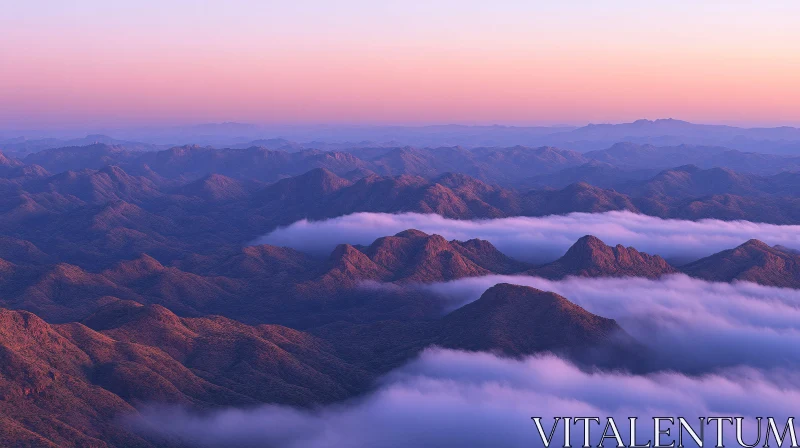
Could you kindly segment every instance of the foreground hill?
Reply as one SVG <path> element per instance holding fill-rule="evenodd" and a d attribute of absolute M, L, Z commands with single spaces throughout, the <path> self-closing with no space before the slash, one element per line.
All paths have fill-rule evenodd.
<path fill-rule="evenodd" d="M 0 446 L 72 447 L 90 447 L 123 446 L 139 447 L 150 446 L 145 441 L 113 424 L 113 418 L 117 415 L 134 412 L 133 406 L 114 394 L 93 384 L 88 379 L 89 367 L 96 365 L 89 354 L 53 327 L 30 313 L 0 310 L 0 404 Z M 170 368 L 166 358 L 136 348 L 128 355 L 144 365 L 149 364 L 165 374 Z M 88 341 L 86 351 L 93 343 L 108 348 L 111 342 L 97 333 L 92 340 Z"/>
<path fill-rule="evenodd" d="M 169 403 L 203 407 L 225 405 L 244 405 L 265 402 L 289 403 L 298 405 L 342 399 L 366 387 L 371 376 L 337 358 L 330 345 L 312 336 L 280 326 L 249 326 L 219 317 L 181 319 L 162 307 L 115 302 L 80 324 L 49 325 L 29 312 L 0 310 L 0 381 L 2 385 L 0 439 L 4 447 L 24 442 L 32 446 L 82 447 L 87 446 L 151 446 L 148 442 L 121 428 L 118 418 L 135 413 L 133 405 L 140 403 Z"/>

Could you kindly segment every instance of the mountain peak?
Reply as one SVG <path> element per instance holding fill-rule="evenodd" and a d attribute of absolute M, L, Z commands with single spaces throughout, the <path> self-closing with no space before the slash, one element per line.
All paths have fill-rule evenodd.
<path fill-rule="evenodd" d="M 353 288 L 361 282 L 367 280 L 383 281 L 390 274 L 382 267 L 377 265 L 365 254 L 350 244 L 339 244 L 329 256 L 327 266 L 324 272 L 312 281 L 298 285 L 299 290 L 318 295 L 322 295 L 345 288 Z"/>
<path fill-rule="evenodd" d="M 501 283 L 490 288 L 477 300 L 454 311 L 443 318 L 439 345 L 450 348 L 480 351 L 498 350 L 507 355 L 520 356 L 547 350 L 563 351 L 582 350 L 610 342 L 614 334 L 623 332 L 615 321 L 595 315 L 557 294 L 526 286 Z"/>
<path fill-rule="evenodd" d="M 756 239 L 751 239 L 737 247 L 740 248 L 756 248 L 764 250 L 768 250 L 773 249 L 772 247 L 760 240 Z"/>
<path fill-rule="evenodd" d="M 567 253 L 571 251 L 592 251 L 602 250 L 608 247 L 602 240 L 592 235 L 585 235 L 577 240 L 569 249 Z"/>
<path fill-rule="evenodd" d="M 368 246 L 355 246 L 344 244 L 338 245 L 329 258 L 329 269 L 319 278 L 323 280 L 327 277 L 346 278 L 348 284 L 361 280 L 371 280 L 426 283 L 495 273 L 508 274 L 520 272 L 530 267 L 524 263 L 509 258 L 501 253 L 489 242 L 476 239 L 464 242 L 456 241 L 448 241 L 440 235 L 430 235 L 415 229 L 408 229 L 393 236 L 381 237 Z"/>
<path fill-rule="evenodd" d="M 361 253 L 354 246 L 344 243 L 346 244 L 340 244 L 336 246 L 329 257 L 330 260 L 338 260 L 349 257 L 356 253 Z"/>
<path fill-rule="evenodd" d="M 751 239 L 735 248 L 720 252 L 696 261 L 682 267 L 683 271 L 692 276 L 708 280 L 728 282 L 734 280 L 743 280 L 771 286 L 799 288 L 800 284 L 800 256 L 794 253 L 776 248 L 756 239 Z"/>
<path fill-rule="evenodd" d="M 396 237 L 405 238 L 421 238 L 428 237 L 429 235 L 419 230 L 415 229 L 408 229 L 395 234 Z"/>
<path fill-rule="evenodd" d="M 568 250 L 562 259 L 576 265 L 589 265 L 600 262 L 603 258 L 607 258 L 613 255 L 613 248 L 607 245 L 600 239 L 592 235 L 585 235 L 576 241 Z"/>
<path fill-rule="evenodd" d="M 613 247 L 607 245 L 600 239 L 591 235 L 586 235 L 578 240 L 571 246 L 563 257 L 542 267 L 533 269 L 529 273 L 549 278 L 561 278 L 567 276 L 608 277 L 616 277 L 635 276 L 651 278 L 657 278 L 663 275 L 678 272 L 661 257 L 642 253 L 631 247 L 627 248 L 621 245 Z"/>

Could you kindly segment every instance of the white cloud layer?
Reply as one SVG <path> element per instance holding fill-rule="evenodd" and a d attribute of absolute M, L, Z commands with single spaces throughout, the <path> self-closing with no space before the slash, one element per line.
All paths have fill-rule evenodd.
<path fill-rule="evenodd" d="M 287 246 L 308 252 L 329 253 L 338 243 L 369 244 L 379 237 L 395 234 L 403 230 L 413 228 L 429 233 L 439 234 L 448 239 L 465 240 L 475 238 L 487 239 L 503 252 L 518 259 L 536 262 L 552 261 L 562 255 L 579 238 L 588 234 L 596 236 L 610 245 L 623 244 L 679 262 L 694 260 L 739 245 L 752 238 L 757 238 L 771 245 L 779 244 L 800 250 L 800 225 L 777 225 L 739 221 L 704 220 L 698 221 L 669 220 L 622 211 L 593 214 L 586 213 L 541 217 L 519 217 L 472 221 L 447 219 L 435 214 L 399 214 L 359 213 L 321 221 L 300 221 L 259 238 L 255 243 Z"/>
<path fill-rule="evenodd" d="M 351 447 L 355 448 L 434 447 L 541 447 L 531 416 L 543 416 L 548 426 L 553 416 L 613 416 L 627 428 L 627 416 L 637 416 L 650 426 L 652 416 L 681 416 L 692 419 L 702 416 L 784 417 L 795 415 L 800 397 L 800 291 L 739 282 L 729 284 L 713 283 L 676 275 L 654 280 L 635 278 L 568 278 L 557 282 L 528 276 L 490 276 L 422 286 L 441 295 L 455 307 L 478 298 L 489 287 L 499 282 L 523 284 L 560 293 L 592 312 L 617 319 L 624 328 L 652 351 L 656 367 L 663 369 L 643 375 L 583 370 L 564 360 L 547 355 L 512 361 L 489 354 L 430 349 L 416 360 L 387 376 L 374 394 L 346 403 L 308 411 L 271 405 L 252 409 L 228 409 L 199 414 L 176 408 L 148 408 L 134 424 L 143 432 L 182 439 L 197 447 L 253 447 L 276 446 L 291 448 Z M 573 427 L 573 446 L 581 446 L 582 430 Z M 706 427 L 707 446 L 713 445 L 715 427 Z M 749 422 L 747 441 L 754 442 L 753 419 Z M 733 429 L 728 426 L 726 442 L 735 445 Z M 599 429 L 592 430 L 595 447 Z"/>
<path fill-rule="evenodd" d="M 696 417 L 714 415 L 785 417 L 794 414 L 800 394 L 797 374 L 784 371 L 761 372 L 753 369 L 736 369 L 714 374 L 692 377 L 677 373 L 660 373 L 646 376 L 582 371 L 566 361 L 550 356 L 534 357 L 522 360 L 502 359 L 486 353 L 470 353 L 442 350 L 428 350 L 418 359 L 392 375 L 378 391 L 361 400 L 315 410 L 303 410 L 274 406 L 245 410 L 226 410 L 197 415 L 181 409 L 149 408 L 135 424 L 141 431 L 184 440 L 195 446 L 210 447 L 363 448 L 438 447 L 541 447 L 531 416 L 542 416 L 547 429 L 553 416 L 614 416 L 623 434 L 627 433 L 627 416 L 640 416 L 640 442 L 652 438 L 652 416 L 682 416 L 697 422 Z M 582 430 L 576 425 L 572 435 L 573 446 L 581 446 Z M 715 427 L 707 427 L 705 439 L 713 445 Z M 602 428 L 591 429 L 592 442 L 596 446 Z M 733 443 L 733 428 L 727 428 L 726 442 Z M 747 436 L 755 438 L 751 424 Z"/>

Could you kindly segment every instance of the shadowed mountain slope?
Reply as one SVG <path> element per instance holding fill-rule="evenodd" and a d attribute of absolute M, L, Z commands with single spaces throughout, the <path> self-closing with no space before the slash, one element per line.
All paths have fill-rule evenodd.
<path fill-rule="evenodd" d="M 0 310 L 0 400 L 2 404 L 0 438 L 4 446 L 12 446 L 20 440 L 35 446 L 83 447 L 88 446 L 152 446 L 148 442 L 126 431 L 117 419 L 135 413 L 133 405 L 143 403 L 169 403 L 201 407 L 279 402 L 299 405 L 340 400 L 366 388 L 373 376 L 340 360 L 328 343 L 310 335 L 283 327 L 267 325 L 253 327 L 216 316 L 183 320 L 161 306 L 144 306 L 130 302 L 117 301 L 106 306 L 81 324 L 49 325 L 29 312 Z"/>

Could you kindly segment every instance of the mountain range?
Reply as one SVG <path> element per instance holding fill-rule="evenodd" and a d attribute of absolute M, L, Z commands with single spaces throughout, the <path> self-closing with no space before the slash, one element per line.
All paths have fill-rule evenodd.
<path fill-rule="evenodd" d="M 611 320 L 591 314 L 556 294 L 504 283 L 489 289 L 477 300 L 443 316 L 443 303 L 412 285 L 489 274 L 519 274 L 560 278 L 566 276 L 636 276 L 652 278 L 682 271 L 712 281 L 748 280 L 768 285 L 798 287 L 800 255 L 754 241 L 679 268 L 671 267 L 663 259 L 620 246 L 611 247 L 592 236 L 579 239 L 560 260 L 537 267 L 508 258 L 484 240 L 455 241 L 409 229 L 366 246 L 339 245 L 327 259 L 317 259 L 292 250 L 263 245 L 243 248 L 238 254 L 218 258 L 197 256 L 183 261 L 180 267 L 166 267 L 147 255 L 97 273 L 62 263 L 48 266 L 43 259 L 17 265 L 4 261 L 0 266 L 1 288 L 9 293 L 2 302 L 0 340 L 5 424 L 0 440 L 28 439 L 33 446 L 104 446 L 151 446 L 151 442 L 114 424 L 116 416 L 134 413 L 137 403 L 158 402 L 200 407 L 271 402 L 304 405 L 335 401 L 367 391 L 376 378 L 431 345 L 467 350 L 497 351 L 511 357 L 551 350 L 579 359 L 599 359 L 622 366 L 643 350 Z"/>
<path fill-rule="evenodd" d="M 325 255 L 251 242 L 268 231 L 304 219 L 325 219 L 358 212 L 431 212 L 454 220 L 623 210 L 663 217 L 741 219 L 782 224 L 800 222 L 799 183 L 793 157 L 751 154 L 717 148 L 680 146 L 659 149 L 627 144 L 585 154 L 553 147 L 450 147 L 433 149 L 366 145 L 355 148 L 309 149 L 287 140 L 268 140 L 261 147 L 217 148 L 196 146 L 137 149 L 123 141 L 31 151 L 20 157 L 0 155 L 0 446 L 170 446 L 169 441 L 153 441 L 120 423 L 144 404 L 174 404 L 197 410 L 273 403 L 312 407 L 369 393 L 379 377 L 433 346 L 519 357 L 545 351 L 556 352 L 590 368 L 643 369 L 646 351 L 612 320 L 591 313 L 555 293 L 507 284 L 494 285 L 475 301 L 453 310 L 448 302 L 421 285 L 489 275 L 529 275 L 558 280 L 569 276 L 657 278 L 680 273 L 714 282 L 748 281 L 770 286 L 800 288 L 800 253 L 754 240 L 685 265 L 673 266 L 662 258 L 619 245 L 610 246 L 590 235 L 581 238 L 560 258 L 540 266 L 513 259 L 482 239 L 457 241 L 411 229 L 379 238 L 368 245 L 341 244 Z M 723 160 L 746 169 L 718 166 Z"/>
<path fill-rule="evenodd" d="M 582 126 L 566 125 L 546 126 L 458 125 L 400 126 L 263 126 L 246 123 L 214 123 L 166 128 L 104 130 L 122 138 L 114 139 L 105 135 L 94 134 L 81 138 L 55 138 L 46 136 L 43 132 L 30 131 L 4 132 L 5 138 L 0 139 L 0 147 L 9 150 L 35 150 L 96 142 L 159 146 L 189 143 L 238 147 L 267 144 L 277 147 L 294 146 L 318 149 L 335 149 L 370 146 L 401 146 L 405 145 L 439 147 L 463 144 L 469 147 L 510 146 L 521 144 L 529 146 L 556 146 L 583 152 L 606 148 L 617 142 L 628 142 L 666 146 L 685 144 L 727 147 L 743 151 L 786 154 L 797 153 L 800 130 L 788 126 L 751 128 L 723 125 L 698 124 L 675 119 L 641 119 L 633 122 L 614 124 L 599 123 Z M 264 136 L 282 136 L 277 138 Z"/>
<path fill-rule="evenodd" d="M 5 236 L 0 255 L 12 262 L 23 261 L 18 245 L 33 245 L 42 256 L 96 269 L 107 268 L 120 260 L 135 258 L 143 252 L 167 264 L 197 254 L 236 252 L 244 244 L 280 225 L 287 225 L 301 219 L 324 219 L 357 212 L 407 212 L 436 213 L 449 218 L 466 219 L 626 210 L 665 218 L 745 220 L 782 224 L 800 224 L 797 173 L 787 172 L 771 176 L 738 173 L 722 168 L 700 169 L 689 165 L 664 171 L 645 181 L 625 181 L 614 190 L 577 182 L 560 189 L 516 190 L 484 182 L 463 174 L 447 173 L 431 180 L 415 175 L 379 176 L 363 170 L 357 176 L 342 177 L 322 167 L 268 184 L 255 179 L 241 180 L 212 172 L 192 181 L 164 177 L 151 170 L 135 175 L 116 165 L 53 174 L 42 167 L 6 158 L 11 174 L 0 180 L 0 228 Z M 171 159 L 169 174 L 175 175 L 181 164 Z"/>

